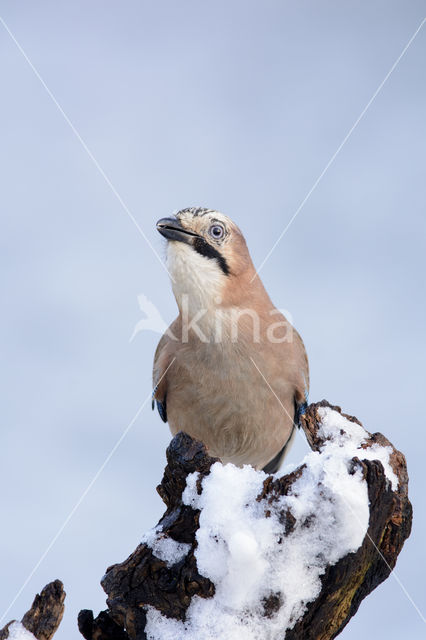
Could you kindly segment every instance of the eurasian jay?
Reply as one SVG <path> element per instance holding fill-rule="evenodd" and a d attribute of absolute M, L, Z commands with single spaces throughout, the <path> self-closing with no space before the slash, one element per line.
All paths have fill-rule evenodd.
<path fill-rule="evenodd" d="M 194 207 L 179 211 L 176 216 L 159 220 L 156 228 L 167 240 L 167 264 L 179 312 L 178 316 L 160 340 L 155 354 L 153 373 L 153 407 L 155 402 L 162 420 L 168 422 L 172 434 L 183 431 L 204 443 L 210 455 L 219 457 L 223 463 L 231 462 L 238 466 L 249 464 L 270 473 L 276 472 L 291 444 L 299 418 L 306 404 L 309 383 L 308 362 L 302 339 L 290 323 L 273 305 L 254 267 L 241 231 L 228 217 L 214 210 Z"/>

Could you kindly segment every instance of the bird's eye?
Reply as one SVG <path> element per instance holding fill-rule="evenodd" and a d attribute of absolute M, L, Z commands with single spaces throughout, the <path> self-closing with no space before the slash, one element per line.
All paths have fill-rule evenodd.
<path fill-rule="evenodd" d="M 209 233 L 213 238 L 217 240 L 222 238 L 224 235 L 224 229 L 222 225 L 216 224 L 212 224 L 209 229 Z"/>

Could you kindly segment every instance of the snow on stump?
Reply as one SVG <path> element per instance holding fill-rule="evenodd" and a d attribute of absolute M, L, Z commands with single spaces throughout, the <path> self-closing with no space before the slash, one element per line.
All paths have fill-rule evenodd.
<path fill-rule="evenodd" d="M 158 491 L 168 508 L 157 526 L 145 535 L 141 543 L 128 559 L 109 568 L 102 580 L 109 608 L 95 619 L 91 611 L 80 611 L 79 628 L 86 640 L 240 640 L 326 640 L 336 637 L 356 612 L 362 600 L 389 575 L 411 529 L 412 509 L 407 495 L 408 479 L 404 456 L 382 435 L 367 433 L 357 419 L 324 402 L 310 405 L 302 420 L 302 426 L 312 450 L 298 467 L 283 477 L 269 476 L 250 467 L 238 468 L 208 456 L 203 445 L 182 432 L 174 437 L 167 451 L 168 464 Z"/>

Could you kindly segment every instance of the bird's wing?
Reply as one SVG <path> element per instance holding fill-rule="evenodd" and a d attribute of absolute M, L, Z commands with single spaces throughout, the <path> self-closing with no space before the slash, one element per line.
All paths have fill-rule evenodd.
<path fill-rule="evenodd" d="M 161 338 L 158 345 L 154 356 L 153 375 L 152 410 L 156 406 L 162 421 L 167 422 L 167 373 L 173 359 L 173 351 L 177 341 L 173 339 L 174 331 L 176 330 L 177 320 L 175 320 L 166 332 Z"/>
<path fill-rule="evenodd" d="M 262 469 L 265 473 L 269 474 L 273 474 L 277 472 L 281 466 L 284 459 L 287 453 L 291 446 L 296 433 L 296 427 L 294 424 L 290 436 L 283 447 L 274 458 L 267 463 Z"/>
<path fill-rule="evenodd" d="M 298 332 L 293 327 L 294 365 L 295 363 L 294 375 L 294 411 L 293 426 L 289 437 L 280 451 L 263 468 L 264 472 L 270 474 L 276 473 L 282 464 L 287 453 L 290 448 L 296 433 L 296 429 L 300 426 L 300 416 L 304 414 L 307 407 L 309 391 L 309 367 L 308 360 L 304 344 Z"/>
<path fill-rule="evenodd" d="M 295 424 L 298 425 L 300 415 L 304 412 L 307 406 L 309 395 L 309 365 L 306 350 L 302 339 L 297 331 L 293 329 L 294 346 L 296 351 L 297 374 L 294 400 L 295 406 Z"/>

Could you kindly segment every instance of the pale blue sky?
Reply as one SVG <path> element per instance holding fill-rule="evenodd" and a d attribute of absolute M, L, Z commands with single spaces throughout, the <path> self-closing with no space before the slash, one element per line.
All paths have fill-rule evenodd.
<path fill-rule="evenodd" d="M 260 264 L 425 16 L 424 1 L 224 1 L 25 2 L 3 1 L 0 13 L 157 251 L 163 253 L 163 243 L 154 226 L 157 219 L 188 205 L 215 207 L 235 219 L 244 232 L 256 265 Z M 151 363 L 158 335 L 145 332 L 128 341 L 141 315 L 136 296 L 143 292 L 170 321 L 176 312 L 168 277 L 4 28 L 0 26 L 2 225 L 0 236 L 3 283 L 0 341 L 2 350 L 2 463 L 0 467 L 2 522 L 0 608 L 3 613 L 151 389 Z M 262 278 L 276 305 L 289 310 L 307 346 L 311 367 L 311 400 L 326 398 L 361 419 L 369 430 L 382 432 L 407 455 L 415 526 L 396 567 L 399 579 L 418 606 L 425 611 L 424 418 L 421 409 L 424 392 L 425 82 L 426 31 L 424 27 L 262 270 Z M 57 640 L 79 637 L 74 623 L 80 608 L 104 609 L 104 594 L 98 583 L 108 565 L 123 559 L 134 549 L 143 531 L 156 523 L 164 508 L 154 489 L 162 475 L 169 432 L 148 404 L 6 618 L 20 618 L 41 586 L 59 576 L 68 592 L 66 614 Z M 424 623 L 392 576 L 366 600 L 341 637 L 350 640 L 366 637 L 423 639 Z M 299 440 L 288 459 L 295 463 L 305 452 Z"/>

